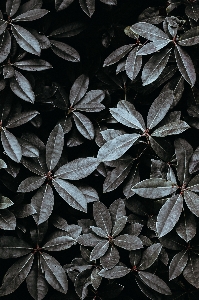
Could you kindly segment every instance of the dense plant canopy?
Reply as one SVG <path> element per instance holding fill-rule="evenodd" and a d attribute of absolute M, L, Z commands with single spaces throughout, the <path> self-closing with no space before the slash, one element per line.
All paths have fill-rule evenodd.
<path fill-rule="evenodd" d="M 0 5 L 0 160 L 0 298 L 5 299 L 65 300 L 148 299 L 158 300 L 165 299 L 199 299 L 199 133 L 199 83 L 198 79 L 199 63 L 199 0 L 139 0 L 1 0 Z"/>

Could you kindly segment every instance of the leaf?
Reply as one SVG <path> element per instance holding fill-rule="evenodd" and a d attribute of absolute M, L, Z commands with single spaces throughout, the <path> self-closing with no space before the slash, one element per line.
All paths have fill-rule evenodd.
<path fill-rule="evenodd" d="M 41 187 L 33 197 L 32 196 L 31 203 L 32 205 L 36 211 L 36 213 L 33 217 L 38 226 L 39 225 L 47 220 L 50 216 L 52 212 L 54 204 L 54 197 L 52 189 L 50 185 L 49 184 L 45 184 L 47 185 Z"/>
<path fill-rule="evenodd" d="M 142 56 L 140 55 L 146 55 L 151 54 L 158 51 L 164 47 L 168 44 L 168 40 L 157 40 L 159 41 L 150 42 L 142 46 L 140 50 L 139 48 L 138 55 Z"/>
<path fill-rule="evenodd" d="M 152 104 L 149 110 L 147 117 L 147 128 L 151 129 L 155 127 L 165 116 L 166 114 L 169 110 L 174 100 L 174 96 L 172 91 L 170 90 L 169 90 L 160 94 L 155 100 Z"/>
<path fill-rule="evenodd" d="M 138 34 L 143 37 L 149 40 L 154 41 L 160 41 L 161 44 L 162 40 L 168 41 L 169 44 L 170 40 L 168 36 L 161 30 L 157 27 L 149 23 L 145 22 L 140 22 L 131 26 L 130 29 L 132 32 Z"/>
<path fill-rule="evenodd" d="M 186 140 L 179 138 L 174 142 L 175 150 L 175 152 L 177 160 L 177 175 L 181 185 L 184 183 L 185 184 L 187 184 L 190 179 L 189 168 L 189 162 L 193 153 L 193 150 L 191 146 Z"/>
<path fill-rule="evenodd" d="M 199 15 L 199 5 L 198 7 L 197 3 L 188 3 L 190 4 L 186 6 L 185 11 L 186 15 L 192 19 L 195 19 L 193 20 L 198 21 Z"/>
<path fill-rule="evenodd" d="M 139 271 L 138 273 L 139 277 L 142 281 L 145 284 L 151 288 L 159 293 L 166 295 L 171 295 L 171 291 L 170 289 L 164 281 L 154 274 L 147 272 L 143 271 Z"/>
<path fill-rule="evenodd" d="M 198 217 L 199 217 L 199 208 L 198 206 L 199 196 L 195 193 L 189 190 L 185 190 L 184 194 L 184 198 L 187 205 L 191 212 Z"/>
<path fill-rule="evenodd" d="M 40 187 L 44 182 L 46 178 L 46 177 L 42 176 L 44 177 L 38 176 L 27 177 L 24 181 L 22 181 L 18 188 L 18 192 L 23 192 L 23 193 L 32 191 Z"/>
<path fill-rule="evenodd" d="M 135 193 L 132 189 L 133 186 L 140 182 L 140 177 L 139 173 L 138 164 L 132 168 L 127 180 L 123 187 L 123 192 L 124 194 L 127 199 L 133 196 Z"/>
<path fill-rule="evenodd" d="M 90 140 L 92 140 L 94 137 L 94 127 L 92 123 L 86 116 L 79 112 L 75 111 L 74 113 L 73 111 L 73 117 L 77 128 L 80 133 L 86 138 Z"/>
<path fill-rule="evenodd" d="M 74 62 L 78 62 L 80 61 L 80 57 L 78 52 L 72 47 L 67 44 L 58 41 L 52 40 L 50 40 L 51 44 L 51 48 L 54 53 L 58 56 L 65 60 Z"/>
<path fill-rule="evenodd" d="M 63 231 L 56 231 L 58 232 L 54 232 L 48 240 L 42 247 L 44 249 L 48 251 L 60 251 L 68 249 L 73 246 L 76 242 L 71 236 L 65 235 L 67 234 Z"/>
<path fill-rule="evenodd" d="M 32 205 L 30 204 L 22 204 L 22 205 L 14 210 L 14 211 L 16 218 L 24 218 L 28 216 L 33 215 L 37 212 L 36 211 Z"/>
<path fill-rule="evenodd" d="M 100 262 L 103 268 L 106 269 L 112 269 L 119 261 L 120 257 L 119 253 L 117 249 L 114 245 L 110 246 L 109 248 L 103 256 L 103 257 L 100 258 Z"/>
<path fill-rule="evenodd" d="M 106 270 L 107 269 L 102 269 L 99 273 L 100 276 L 108 279 L 114 279 L 123 277 L 129 273 L 130 271 L 130 269 L 124 266 L 115 266 L 114 268 Z"/>
<path fill-rule="evenodd" d="M 135 280 L 138 286 L 142 292 L 143 293 L 150 299 L 157 300 L 161 300 L 161 297 L 159 293 L 155 292 L 154 291 L 150 289 L 151 288 L 147 286 L 140 280 L 138 280 L 138 276 L 136 279 L 135 277 Z"/>
<path fill-rule="evenodd" d="M 153 199 L 156 199 L 164 197 L 169 195 L 173 193 L 177 190 L 178 187 L 174 185 L 171 181 L 168 181 L 164 179 L 156 178 L 150 178 L 152 179 L 147 179 L 140 182 L 133 186 L 132 190 L 137 194 L 142 197 Z"/>
<path fill-rule="evenodd" d="M 0 63 L 4 61 L 8 56 L 10 52 L 11 48 L 11 37 L 8 31 L 9 30 L 5 30 L 0 36 Z"/>
<path fill-rule="evenodd" d="M 93 261 L 91 260 L 96 260 L 103 256 L 105 254 L 109 247 L 109 242 L 108 240 L 104 240 L 104 241 L 99 242 L 93 249 L 90 256 L 90 260 Z"/>
<path fill-rule="evenodd" d="M 78 210 L 85 212 L 87 212 L 87 202 L 85 197 L 81 191 L 75 186 L 68 182 L 61 179 L 55 178 L 57 179 L 53 179 L 53 185 L 58 193 L 69 205 Z"/>
<path fill-rule="evenodd" d="M 0 258 L 4 259 L 13 258 L 19 257 L 27 254 L 31 252 L 32 251 L 32 247 L 28 244 L 20 239 L 16 237 L 10 236 L 2 236 L 0 240 Z"/>
<path fill-rule="evenodd" d="M 162 247 L 163 246 L 159 243 L 155 243 L 149 247 L 143 252 L 141 260 L 139 263 L 138 268 L 140 270 L 144 270 L 150 267 L 157 259 L 161 251 Z"/>
<path fill-rule="evenodd" d="M 7 130 L 4 128 L 2 128 L 1 133 L 1 141 L 4 149 L 7 155 L 13 160 L 18 163 L 20 162 L 22 156 L 21 149 L 21 148 L 15 136 Z"/>
<path fill-rule="evenodd" d="M 5 209 L 13 205 L 14 204 L 9 198 L 2 196 L 0 198 L 0 210 L 3 209 Z"/>
<path fill-rule="evenodd" d="M 191 174 L 197 171 L 198 171 L 199 167 L 199 147 L 197 147 L 192 156 L 189 163 L 189 173 Z"/>
<path fill-rule="evenodd" d="M 185 268 L 183 272 L 183 275 L 186 280 L 192 285 L 196 287 L 198 290 L 199 286 L 199 274 L 198 270 L 199 266 L 199 259 L 197 255 L 191 255 L 189 259 L 188 263 Z"/>
<path fill-rule="evenodd" d="M 52 31 L 49 36 L 52 37 L 61 38 L 74 36 L 78 34 L 83 31 L 86 27 L 85 24 L 79 21 L 78 22 L 74 22 L 64 25 L 61 27 L 57 29 Z"/>
<path fill-rule="evenodd" d="M 95 11 L 95 0 L 79 0 L 80 5 L 83 11 L 90 17 L 92 16 Z"/>
<path fill-rule="evenodd" d="M 111 191 L 117 188 L 125 179 L 128 175 L 130 171 L 131 167 L 131 161 L 122 161 L 114 170 L 109 173 L 108 174 L 104 182 L 103 187 L 103 193 L 106 193 Z"/>
<path fill-rule="evenodd" d="M 143 245 L 141 240 L 137 236 L 133 235 L 124 234 L 119 236 L 114 239 L 114 244 L 117 246 L 129 251 L 138 249 L 143 248 Z"/>
<path fill-rule="evenodd" d="M 122 218 L 117 218 L 113 227 L 112 232 L 112 236 L 114 237 L 118 235 L 123 230 L 125 226 L 127 221 L 127 217 L 125 216 L 120 217 Z"/>
<path fill-rule="evenodd" d="M 190 46 L 195 45 L 199 43 L 199 26 L 195 27 L 194 27 L 187 31 L 182 35 L 181 35 L 179 40 L 178 43 L 181 46 Z"/>
<path fill-rule="evenodd" d="M 35 8 L 40 9 L 42 6 L 42 0 L 30 0 L 21 5 L 17 13 L 18 14 L 24 13 L 30 10 L 37 9 Z"/>
<path fill-rule="evenodd" d="M 41 18 L 46 15 L 49 11 L 45 9 L 33 9 L 31 10 L 30 10 L 19 15 L 15 18 L 13 20 L 14 22 L 29 21 L 37 20 L 37 19 Z"/>
<path fill-rule="evenodd" d="M 46 145 L 46 163 L 49 170 L 50 171 L 54 169 L 60 159 L 62 152 L 64 144 L 64 133 L 62 128 L 60 124 L 56 125 L 50 134 Z"/>
<path fill-rule="evenodd" d="M 97 191 L 91 187 L 87 186 L 78 186 L 79 190 L 82 191 L 82 192 L 86 198 L 87 202 L 88 203 L 92 202 L 99 201 L 99 197 Z"/>
<path fill-rule="evenodd" d="M 176 60 L 178 68 L 184 78 L 191 86 L 192 87 L 194 86 L 196 79 L 196 75 L 194 66 L 192 61 L 190 57 L 187 52 L 186 52 L 179 46 L 177 44 L 174 50 Z"/>
<path fill-rule="evenodd" d="M 102 237 L 97 236 L 92 233 L 87 233 L 89 234 L 84 234 L 78 237 L 77 242 L 82 245 L 85 246 L 95 247 L 98 243 L 104 240 L 105 239 L 100 238 Z"/>
<path fill-rule="evenodd" d="M 190 126 L 184 121 L 179 120 L 181 121 L 172 122 L 157 129 L 151 134 L 151 136 L 162 137 L 169 136 L 167 135 L 179 134 L 190 128 Z"/>
<path fill-rule="evenodd" d="M 4 230 L 15 230 L 16 224 L 16 219 L 13 213 L 6 209 L 0 211 L 0 228 Z"/>
<path fill-rule="evenodd" d="M 165 202 L 165 203 L 160 210 L 158 215 L 157 218 L 156 226 L 159 238 L 165 235 L 172 230 L 175 225 L 178 221 L 180 217 L 182 211 L 183 205 L 183 198 L 181 194 L 179 195 L 175 195 Z"/>
<path fill-rule="evenodd" d="M 89 79 L 86 75 L 82 74 L 76 79 L 71 88 L 70 92 L 69 99 L 71 106 L 73 106 L 79 102 L 82 99 L 86 92 L 88 88 L 89 83 Z"/>
<path fill-rule="evenodd" d="M 185 210 L 183 216 L 183 217 L 178 224 L 176 228 L 176 231 L 178 235 L 188 243 L 189 241 L 193 239 L 193 238 L 196 234 L 196 223 L 194 215 L 191 213 L 185 213 Z"/>
<path fill-rule="evenodd" d="M 145 123 L 141 114 L 135 110 L 135 106 L 127 101 L 123 100 L 118 103 L 117 108 L 111 108 L 110 111 L 112 115 L 116 120 L 124 125 L 129 127 L 131 128 L 140 129 L 143 131 L 146 129 L 145 124 Z"/>
<path fill-rule="evenodd" d="M 40 265 L 38 267 L 38 264 L 35 260 L 29 274 L 26 279 L 27 287 L 28 291 L 32 297 L 36 300 L 42 300 L 46 295 L 48 291 L 48 284 L 41 270 Z"/>
<path fill-rule="evenodd" d="M 75 109 L 80 110 L 78 111 L 93 112 L 98 112 L 104 109 L 105 107 L 104 105 L 100 103 L 105 98 L 105 94 L 104 91 L 100 90 L 91 90 L 75 105 Z"/>
<path fill-rule="evenodd" d="M 18 115 L 8 120 L 6 127 L 7 128 L 14 128 L 24 124 L 28 122 L 34 118 L 35 116 L 39 114 L 39 112 L 35 110 L 30 110 L 26 112 L 22 112 Z"/>
<path fill-rule="evenodd" d="M 107 142 L 99 149 L 97 158 L 98 158 L 99 161 L 110 161 L 115 160 L 121 157 L 137 140 L 140 136 L 141 135 L 137 134 L 133 133 L 135 134 L 124 134 L 113 139 Z"/>
<path fill-rule="evenodd" d="M 35 96 L 30 83 L 21 73 L 15 70 L 14 78 L 13 76 L 10 80 L 10 87 L 14 94 L 15 94 L 20 98 L 28 102 L 33 103 L 34 103 L 35 99 Z"/>
<path fill-rule="evenodd" d="M 22 27 L 18 25 L 13 25 L 12 23 L 12 32 L 17 42 L 21 48 L 30 53 L 40 56 L 41 50 L 40 45 L 38 41 L 29 31 Z"/>
<path fill-rule="evenodd" d="M 124 200 L 120 199 L 115 200 L 110 206 L 109 209 L 110 216 L 111 214 L 112 223 L 115 224 L 116 220 L 121 218 L 122 217 L 126 215 L 125 204 Z"/>
<path fill-rule="evenodd" d="M 134 44 L 129 44 L 131 45 L 125 45 L 119 48 L 114 51 L 106 58 L 104 62 L 103 67 L 112 65 L 113 64 L 117 62 L 121 59 L 132 49 L 133 45 Z"/>
<path fill-rule="evenodd" d="M 109 212 L 105 205 L 101 202 L 95 202 L 93 205 L 93 216 L 97 226 L 101 228 L 105 233 L 106 231 L 107 236 L 110 235 L 112 227 L 111 217 Z"/>
<path fill-rule="evenodd" d="M 140 55 L 138 55 L 139 49 L 139 47 L 136 47 L 130 52 L 126 60 L 125 67 L 126 73 L 129 78 L 133 81 L 137 76 L 138 75 L 142 65 L 142 56 Z"/>
<path fill-rule="evenodd" d="M 96 158 L 92 157 L 89 157 L 85 158 L 79 158 L 72 161 L 62 166 L 56 171 L 54 175 L 57 177 L 62 179 L 77 180 L 84 178 L 88 176 L 96 169 L 99 164 L 98 160 Z"/>
<path fill-rule="evenodd" d="M 183 271 L 187 264 L 188 258 L 188 254 L 186 250 L 178 253 L 174 256 L 170 264 L 169 269 L 169 280 L 172 280 L 180 275 Z"/>
<path fill-rule="evenodd" d="M 21 258 L 10 267 L 4 276 L 2 285 L 0 289 L 0 294 L 1 296 L 10 294 L 15 291 L 26 278 L 28 275 L 32 266 L 34 257 L 33 253 L 30 253 L 30 254 Z"/>
<path fill-rule="evenodd" d="M 55 9 L 58 11 L 60 11 L 68 7 L 74 0 L 55 0 Z"/>
<path fill-rule="evenodd" d="M 17 11 L 18 10 L 21 3 L 21 0 L 7 0 L 6 3 L 6 12 L 8 16 L 12 17 Z"/>
<path fill-rule="evenodd" d="M 51 64 L 44 60 L 38 59 L 30 59 L 32 60 L 27 60 L 16 62 L 15 61 L 14 66 L 18 67 L 20 69 L 28 71 L 41 71 L 46 70 L 52 68 Z"/>
<path fill-rule="evenodd" d="M 6 29 L 7 27 L 7 22 L 4 20 L 0 19 L 0 34 L 1 36 Z"/>
<path fill-rule="evenodd" d="M 77 294 L 81 300 L 85 299 L 88 293 L 88 285 L 92 284 L 91 283 L 91 279 L 90 277 L 91 271 L 89 270 L 85 270 L 81 272 L 76 276 L 74 284 L 75 290 Z"/>
<path fill-rule="evenodd" d="M 142 72 L 142 80 L 143 86 L 145 86 L 155 81 L 160 75 L 166 66 L 170 56 L 171 50 L 173 48 L 166 48 L 157 53 L 153 55 L 145 65 Z"/>
<path fill-rule="evenodd" d="M 109 5 L 117 5 L 117 0 L 100 0 L 101 2 Z"/>
<path fill-rule="evenodd" d="M 44 271 L 44 275 L 47 282 L 56 290 L 62 293 L 66 294 L 68 289 L 68 281 L 65 272 L 57 260 L 53 257 L 46 253 L 41 253 L 40 258 L 41 256 L 41 262 L 42 270 Z"/>
<path fill-rule="evenodd" d="M 97 290 L 101 283 L 102 278 L 101 277 L 98 273 L 99 273 L 100 269 L 96 268 L 92 270 L 91 277 L 91 283 L 94 289 Z"/>

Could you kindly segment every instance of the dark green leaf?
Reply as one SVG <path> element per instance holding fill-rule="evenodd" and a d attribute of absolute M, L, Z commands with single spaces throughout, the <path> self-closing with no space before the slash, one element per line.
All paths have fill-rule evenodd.
<path fill-rule="evenodd" d="M 13 160 L 18 163 L 19 162 L 20 162 L 22 155 L 21 148 L 15 136 L 7 130 L 4 128 L 2 128 L 1 133 L 1 141 L 4 149 L 7 155 Z"/>
<path fill-rule="evenodd" d="M 143 37 L 149 40 L 154 41 L 160 41 L 161 44 L 162 40 L 167 41 L 168 44 L 170 41 L 169 37 L 161 30 L 157 27 L 149 23 L 145 22 L 140 22 L 131 26 L 130 29 L 132 32 L 138 34 Z"/>
<path fill-rule="evenodd" d="M 0 258 L 4 259 L 13 258 L 19 257 L 29 253 L 32 251 L 32 247 L 30 245 L 23 241 L 18 238 L 11 236 L 2 236 L 0 240 Z"/>
<path fill-rule="evenodd" d="M 95 202 L 93 205 L 93 216 L 98 227 L 99 227 L 104 231 L 106 232 L 107 236 L 110 235 L 112 227 L 111 217 L 109 212 L 105 205 L 101 202 Z"/>
<path fill-rule="evenodd" d="M 51 32 L 49 36 L 52 37 L 61 38 L 74 36 L 78 34 L 86 28 L 85 24 L 81 22 L 72 22 L 57 29 Z"/>
<path fill-rule="evenodd" d="M 183 214 L 181 219 L 176 228 L 176 231 L 178 235 L 188 243 L 196 234 L 196 223 L 195 218 L 193 214 L 189 212 L 189 213 L 184 211 L 184 214 Z"/>
<path fill-rule="evenodd" d="M 13 213 L 6 209 L 2 210 L 0 210 L 0 228 L 6 230 L 15 230 L 16 224 L 16 219 Z"/>
<path fill-rule="evenodd" d="M 41 49 L 38 41 L 29 31 L 18 25 L 12 25 L 12 32 L 17 42 L 21 48 L 28 52 L 39 56 L 41 52 Z"/>
<path fill-rule="evenodd" d="M 27 287 L 30 294 L 35 300 L 42 300 L 46 295 L 48 291 L 48 284 L 41 270 L 40 265 L 39 266 L 36 260 L 35 260 L 32 267 L 30 272 L 26 279 Z"/>
<path fill-rule="evenodd" d="M 178 68 L 184 78 L 191 86 L 192 87 L 194 86 L 196 79 L 196 75 L 194 66 L 192 61 L 190 57 L 187 52 L 184 51 L 180 46 L 176 45 L 175 50 L 175 56 Z"/>
<path fill-rule="evenodd" d="M 99 161 L 110 161 L 115 160 L 121 157 L 137 140 L 140 136 L 141 135 L 137 134 L 133 133 L 135 134 L 124 134 L 113 139 L 107 142 L 99 149 L 97 158 L 98 158 Z"/>
<path fill-rule="evenodd" d="M 15 70 L 15 72 L 14 77 L 11 78 L 10 83 L 10 87 L 13 92 L 14 93 L 19 97 L 24 100 L 31 103 L 34 103 L 35 99 L 35 96 L 30 83 L 21 73 Z"/>
<path fill-rule="evenodd" d="M 70 92 L 69 99 L 71 106 L 73 106 L 81 100 L 85 94 L 88 88 L 89 83 L 89 79 L 86 75 L 82 74 L 76 79 L 71 88 Z"/>
<path fill-rule="evenodd" d="M 124 200 L 120 199 L 115 200 L 112 204 L 111 204 L 109 208 L 109 212 L 111 216 L 112 222 L 112 224 L 115 224 L 116 220 L 121 218 L 122 217 L 126 215 L 125 204 Z"/>
<path fill-rule="evenodd" d="M 160 75 L 166 66 L 167 62 L 168 62 L 171 51 L 171 47 L 170 49 L 167 48 L 153 55 L 150 59 L 145 65 L 142 72 L 142 80 L 143 86 L 145 86 L 155 81 Z"/>
<path fill-rule="evenodd" d="M 194 27 L 187 31 L 182 35 L 181 35 L 179 40 L 178 43 L 179 45 L 184 46 L 190 46 L 195 45 L 199 43 L 199 27 L 197 26 L 198 27 Z"/>
<path fill-rule="evenodd" d="M 64 144 L 64 133 L 62 128 L 60 124 L 56 125 L 50 134 L 46 146 L 46 163 L 49 170 L 50 171 L 54 169 L 60 159 L 62 152 Z"/>
<path fill-rule="evenodd" d="M 191 174 L 197 171 L 198 171 L 199 167 L 199 147 L 197 147 L 192 156 L 189 163 L 189 173 Z"/>
<path fill-rule="evenodd" d="M 58 232 L 54 232 L 48 240 L 42 247 L 44 249 L 48 251 L 59 251 L 68 249 L 73 246 L 76 242 L 73 238 L 67 235 L 66 235 L 64 231 L 56 231 Z"/>
<path fill-rule="evenodd" d="M 187 205 L 191 212 L 197 216 L 198 218 L 199 216 L 199 208 L 198 206 L 199 196 L 195 193 L 189 190 L 186 190 L 184 193 L 184 198 Z"/>
<path fill-rule="evenodd" d="M 66 294 L 68 289 L 68 281 L 65 272 L 57 260 L 53 257 L 46 253 L 42 253 L 40 257 L 41 257 L 41 262 L 42 270 L 44 271 L 44 275 L 47 282 L 55 289 L 62 293 Z"/>
<path fill-rule="evenodd" d="M 139 47 L 136 47 L 130 52 L 126 60 L 125 67 L 126 73 L 129 78 L 133 81 L 137 76 L 141 68 L 142 64 L 142 56 L 138 54 Z"/>
<path fill-rule="evenodd" d="M 125 234 L 119 236 L 114 239 L 114 244 L 119 247 L 120 247 L 129 251 L 138 249 L 143 248 L 143 245 L 141 240 L 137 236 Z"/>
<path fill-rule="evenodd" d="M 171 181 L 168 181 L 164 179 L 157 178 L 153 178 L 151 179 L 147 179 L 140 182 L 134 186 L 133 186 L 132 190 L 137 194 L 142 197 L 146 197 L 151 199 L 155 199 L 164 197 L 169 195 L 173 193 L 177 190 L 178 187 L 174 185 Z"/>
<path fill-rule="evenodd" d="M 104 109 L 105 107 L 104 105 L 100 103 L 105 97 L 105 95 L 104 91 L 100 90 L 91 90 L 79 101 L 78 102 L 76 106 L 75 104 L 75 109 L 82 111 L 91 112 L 98 112 Z"/>
<path fill-rule="evenodd" d="M 116 219 L 115 223 L 112 230 L 112 236 L 114 237 L 116 236 L 123 230 L 125 226 L 127 221 L 127 217 L 126 216 L 122 216 L 122 217 Z"/>
<path fill-rule="evenodd" d="M 143 252 L 141 260 L 139 263 L 138 268 L 140 270 L 144 270 L 150 267 L 157 259 L 161 251 L 162 247 L 163 246 L 159 243 L 155 243 L 157 244 L 154 244 L 149 247 Z"/>
<path fill-rule="evenodd" d="M 87 202 L 85 197 L 83 193 L 75 186 L 68 182 L 57 178 L 53 180 L 53 185 L 58 193 L 69 205 L 78 210 L 85 212 L 87 211 Z"/>
<path fill-rule="evenodd" d="M 95 11 L 95 0 L 79 0 L 80 5 L 83 11 L 90 17 L 92 16 Z"/>
<path fill-rule="evenodd" d="M 108 250 L 106 252 L 102 258 L 101 256 L 100 262 L 103 268 L 106 269 L 112 269 L 119 261 L 120 257 L 119 253 L 117 249 L 113 244 L 112 246 L 110 246 Z"/>
<path fill-rule="evenodd" d="M 65 60 L 74 62 L 78 62 L 80 61 L 80 57 L 78 52 L 72 47 L 64 43 L 58 41 L 52 40 L 50 40 L 51 44 L 51 47 L 54 53 L 58 56 Z"/>
<path fill-rule="evenodd" d="M 5 209 L 13 205 L 14 204 L 9 198 L 2 196 L 0 196 L 0 209 Z"/>
<path fill-rule="evenodd" d="M 99 273 L 100 276 L 108 279 L 113 279 L 120 278 L 126 275 L 130 272 L 130 269 L 124 266 L 115 266 L 114 268 L 106 270 L 107 269 L 102 269 Z"/>
<path fill-rule="evenodd" d="M 20 115 L 18 115 L 8 120 L 6 127 L 7 128 L 14 128 L 24 124 L 28 122 L 34 118 L 35 116 L 39 114 L 39 112 L 34 110 L 30 110 L 27 112 L 21 112 Z"/>
<path fill-rule="evenodd" d="M 21 0 L 7 0 L 6 3 L 6 12 L 8 16 L 12 17 L 17 11 L 18 10 L 21 3 Z"/>
<path fill-rule="evenodd" d="M 94 138 L 94 127 L 92 123 L 86 116 L 79 112 L 75 111 L 74 113 L 73 111 L 73 117 L 77 128 L 80 133 L 86 138 L 90 140 Z"/>
<path fill-rule="evenodd" d="M 119 48 L 113 52 L 106 58 L 104 62 L 103 67 L 112 65 L 113 64 L 117 62 L 121 59 L 132 49 L 133 45 L 134 44 L 129 44 L 131 45 L 126 45 Z"/>
<path fill-rule="evenodd" d="M 140 278 L 144 283 L 145 284 L 151 288 L 159 293 L 166 295 L 171 295 L 171 291 L 169 287 L 168 287 L 164 281 L 154 274 L 148 272 L 140 271 L 139 270 L 138 274 Z"/>
<path fill-rule="evenodd" d="M 74 0 L 55 0 L 55 7 L 57 11 L 60 11 L 68 7 Z"/>
<path fill-rule="evenodd" d="M 54 203 L 54 197 L 52 189 L 50 185 L 46 184 L 46 185 L 41 187 L 33 197 L 32 196 L 31 203 L 32 205 L 36 211 L 36 213 L 33 217 L 36 223 L 39 225 L 47 220 L 50 216 L 52 212 Z"/>
<path fill-rule="evenodd" d="M 27 177 L 24 181 L 22 181 L 18 188 L 18 192 L 29 192 L 34 190 L 38 188 L 44 183 L 45 179 L 45 177 L 37 176 Z"/>
<path fill-rule="evenodd" d="M 138 51 L 138 55 L 146 55 L 151 54 L 158 51 L 164 47 L 168 44 L 168 40 L 157 40 L 159 41 L 154 41 L 146 44 L 142 46 L 140 50 Z"/>
<path fill-rule="evenodd" d="M 93 261 L 91 260 L 96 260 L 103 256 L 105 254 L 109 247 L 109 243 L 108 239 L 103 241 L 102 241 L 97 244 L 93 249 L 90 256 L 90 260 Z"/>
<path fill-rule="evenodd" d="M 186 15 L 192 19 L 195 19 L 193 20 L 197 21 L 199 17 L 199 7 L 197 3 L 191 3 L 190 1 L 189 5 L 186 6 L 185 11 Z"/>
<path fill-rule="evenodd" d="M 87 233 L 89 234 L 84 234 L 78 237 L 77 242 L 82 245 L 85 246 L 89 246 L 94 247 L 100 242 L 104 240 L 105 239 L 100 238 L 100 237 L 95 235 L 92 233 Z"/>
<path fill-rule="evenodd" d="M 29 21 L 31 21 L 41 18 L 46 15 L 49 11 L 45 9 L 34 9 L 30 10 L 17 16 L 17 17 L 13 19 L 14 22 Z"/>
<path fill-rule="evenodd" d="M 30 59 L 32 60 L 27 60 L 16 62 L 13 64 L 20 69 L 28 71 L 41 71 L 52 68 L 51 64 L 44 60 L 38 59 Z"/>
<path fill-rule="evenodd" d="M 199 260 L 198 256 L 194 255 L 190 256 L 188 263 L 186 266 L 186 267 L 183 272 L 183 275 L 186 280 L 192 285 L 196 287 L 198 290 L 199 286 L 199 271 L 198 273 L 199 267 Z"/>
<path fill-rule="evenodd" d="M 0 63 L 4 61 L 8 56 L 10 52 L 11 48 L 11 37 L 8 31 L 9 30 L 6 30 L 1 34 L 0 39 Z"/>
<path fill-rule="evenodd" d="M 187 264 L 188 258 L 188 254 L 186 250 L 178 253 L 174 256 L 170 264 L 169 269 L 169 280 L 171 280 L 179 276 L 183 271 Z"/>
<path fill-rule="evenodd" d="M 190 126 L 184 121 L 179 120 L 181 121 L 172 122 L 167 125 L 160 127 L 154 131 L 151 135 L 153 136 L 160 137 L 164 137 L 168 135 L 179 134 L 190 128 Z"/>
<path fill-rule="evenodd" d="M 77 294 L 81 300 L 85 299 L 88 293 L 88 291 L 87 286 L 91 284 L 91 280 L 90 276 L 91 272 L 90 270 L 83 270 L 85 271 L 81 272 L 76 276 L 74 284 L 75 288 L 75 290 Z"/>
<path fill-rule="evenodd" d="M 174 96 L 172 91 L 171 90 L 167 90 L 169 91 L 162 92 L 155 100 L 152 104 L 149 110 L 147 118 L 147 128 L 151 129 L 155 127 L 165 116 L 166 114 L 169 110 L 174 100 Z"/>
<path fill-rule="evenodd" d="M 10 294 L 15 291 L 26 278 L 28 275 L 32 266 L 34 257 L 33 253 L 30 254 L 21 258 L 10 267 L 4 276 L 2 285 L 0 289 L 0 294 L 1 296 Z"/>
<path fill-rule="evenodd" d="M 183 198 L 181 194 L 179 195 L 175 195 L 165 202 L 165 203 L 160 210 L 158 215 L 157 220 L 156 226 L 159 237 L 161 237 L 165 235 L 172 230 L 175 225 L 178 221 L 180 217 L 182 211 L 183 205 Z"/>
<path fill-rule="evenodd" d="M 101 277 L 99 274 L 100 269 L 99 268 L 95 268 L 95 270 L 94 268 L 91 274 L 91 283 L 94 289 L 97 290 L 101 283 L 102 278 Z"/>

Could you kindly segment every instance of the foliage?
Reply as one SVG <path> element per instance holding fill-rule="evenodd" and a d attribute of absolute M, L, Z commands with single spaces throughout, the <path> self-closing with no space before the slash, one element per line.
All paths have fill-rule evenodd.
<path fill-rule="evenodd" d="M 199 277 L 199 240 L 198 236 L 199 200 L 199 145 L 198 141 L 199 119 L 198 55 L 199 45 L 199 0 L 152 0 L 148 1 L 114 0 L 1 0 L 0 5 L 0 127 L 1 134 L 0 155 L 0 246 L 1 271 L 0 298 L 5 299 L 41 299 L 57 300 L 156 299 L 198 299 Z"/>

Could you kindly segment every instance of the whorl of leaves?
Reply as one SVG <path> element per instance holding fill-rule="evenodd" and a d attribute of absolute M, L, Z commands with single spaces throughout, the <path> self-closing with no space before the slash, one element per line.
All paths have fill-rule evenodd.
<path fill-rule="evenodd" d="M 120 0 L 1 0 L 0 5 L 0 227 L 0 254 L 1 264 L 0 299 L 64 300 L 153 299 L 198 299 L 199 277 L 199 221 L 199 83 L 198 78 L 199 64 L 199 0 L 144 1 Z"/>

